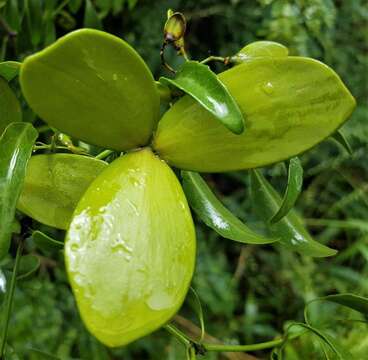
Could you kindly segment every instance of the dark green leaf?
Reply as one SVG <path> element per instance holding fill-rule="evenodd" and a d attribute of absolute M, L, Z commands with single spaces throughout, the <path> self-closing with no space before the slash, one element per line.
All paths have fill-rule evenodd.
<path fill-rule="evenodd" d="M 7 82 L 2 78 L 0 78 L 0 137 L 4 130 L 10 123 L 15 122 L 21 122 L 22 118 L 21 108 L 18 100 Z"/>
<path fill-rule="evenodd" d="M 102 29 L 103 27 L 101 21 L 98 16 L 96 10 L 90 0 L 86 0 L 85 10 L 84 19 L 84 27 L 89 28 Z"/>
<path fill-rule="evenodd" d="M 290 158 L 288 170 L 288 181 L 286 191 L 282 201 L 282 204 L 277 212 L 270 220 L 271 223 L 275 223 L 282 219 L 292 209 L 296 202 L 300 194 L 302 189 L 303 179 L 303 169 L 300 161 L 298 157 Z"/>
<path fill-rule="evenodd" d="M 18 75 L 20 68 L 21 63 L 14 61 L 6 61 L 0 63 L 0 76 L 4 78 L 5 80 L 9 81 L 11 80 Z"/>
<path fill-rule="evenodd" d="M 338 143 L 351 155 L 353 154 L 353 151 L 347 139 L 342 131 L 343 130 L 337 130 L 332 136 L 333 139 Z"/>
<path fill-rule="evenodd" d="M 40 231 L 37 230 L 32 233 L 32 238 L 34 242 L 37 247 L 44 251 L 51 251 L 57 249 L 63 249 L 64 245 L 63 242 L 58 241 L 45 234 Z"/>
<path fill-rule="evenodd" d="M 244 243 L 255 244 L 262 244 L 271 243 L 277 241 L 277 238 L 266 238 L 256 233 L 249 228 L 239 219 L 232 214 L 216 197 L 206 183 L 198 173 L 192 172 L 184 171 L 182 172 L 183 182 L 183 188 L 189 204 L 203 222 L 225 238 Z"/>
<path fill-rule="evenodd" d="M 70 0 L 68 4 L 68 6 L 71 12 L 74 14 L 79 10 L 82 4 L 82 1 L 84 0 Z"/>
<path fill-rule="evenodd" d="M 22 187 L 28 161 L 31 155 L 33 146 L 38 134 L 31 124 L 27 123 L 21 123 L 17 122 L 9 125 L 0 138 L 0 152 L 1 156 L 0 161 L 0 224 L 0 260 L 7 254 L 10 245 L 11 227 L 14 217 L 16 206 Z"/>
<path fill-rule="evenodd" d="M 37 270 L 40 266 L 40 258 L 34 255 L 29 254 L 21 257 L 18 273 L 17 278 L 17 280 L 22 280 L 30 276 L 37 271 Z"/>
<path fill-rule="evenodd" d="M 368 316 L 368 298 L 348 293 L 344 293 L 346 294 L 336 294 L 327 296 L 312 300 L 313 302 L 318 300 L 321 301 L 328 301 L 336 303 L 343 306 L 348 307 L 361 313 L 365 315 L 366 316 Z"/>
<path fill-rule="evenodd" d="M 336 250 L 331 249 L 313 240 L 309 233 L 305 228 L 300 218 L 294 210 L 291 210 L 286 216 L 277 223 L 269 226 L 270 233 L 274 236 L 280 237 L 280 243 L 290 249 L 305 255 L 316 257 L 322 257 L 331 256 L 336 254 Z M 257 169 L 251 172 L 251 195 L 254 206 L 257 213 L 263 221 L 267 224 L 270 217 L 279 209 L 282 201 L 280 196 Z"/>
<path fill-rule="evenodd" d="M 183 66 L 181 70 L 174 79 L 161 77 L 159 82 L 172 85 L 180 89 L 191 96 L 200 104 L 220 121 L 231 131 L 236 134 L 241 134 L 244 130 L 244 118 L 238 105 L 223 83 L 218 78 L 210 69 L 207 65 L 201 64 L 195 61 L 187 61 Z"/>

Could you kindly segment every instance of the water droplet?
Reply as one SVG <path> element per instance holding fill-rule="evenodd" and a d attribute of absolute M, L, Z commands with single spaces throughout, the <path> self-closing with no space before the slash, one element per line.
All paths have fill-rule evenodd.
<path fill-rule="evenodd" d="M 132 247 L 129 246 L 120 233 L 118 233 L 116 238 L 114 242 L 112 243 L 111 248 L 114 252 L 123 252 L 128 254 L 125 256 L 126 260 L 130 261 L 132 256 L 131 255 L 133 251 Z"/>
<path fill-rule="evenodd" d="M 113 79 L 114 81 L 118 80 L 118 76 L 115 72 L 113 75 Z"/>
<path fill-rule="evenodd" d="M 263 92 L 267 94 L 268 95 L 272 95 L 274 92 L 274 87 L 272 83 L 270 82 L 266 82 L 268 83 L 265 83 L 262 87 Z"/>
<path fill-rule="evenodd" d="M 171 295 L 167 292 L 160 289 L 158 290 L 154 290 L 153 292 L 147 300 L 146 303 L 152 310 L 157 310 L 157 311 L 166 309 L 172 306 L 173 304 L 173 300 Z"/>
<path fill-rule="evenodd" d="M 72 243 L 70 248 L 71 248 L 72 251 L 77 251 L 81 248 L 80 247 L 78 243 Z"/>

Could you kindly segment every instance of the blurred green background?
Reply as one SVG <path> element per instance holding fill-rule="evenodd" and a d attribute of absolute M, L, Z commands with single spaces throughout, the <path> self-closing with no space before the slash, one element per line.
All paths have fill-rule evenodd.
<path fill-rule="evenodd" d="M 342 78 L 358 101 L 358 107 L 343 129 L 354 150 L 352 157 L 332 140 L 327 140 L 301 156 L 305 173 L 304 190 L 296 208 L 304 215 L 307 226 L 317 240 L 339 250 L 334 258 L 313 259 L 270 246 L 244 246 L 222 238 L 197 221 L 198 237 L 197 265 L 193 283 L 203 305 L 207 333 L 224 342 L 241 344 L 268 341 L 281 334 L 289 320 L 302 321 L 305 302 L 316 297 L 338 292 L 348 292 L 368 296 L 368 70 L 368 5 L 366 0 L 257 0 L 250 1 L 201 0 L 173 1 L 123 0 L 7 0 L 0 0 L 0 40 L 2 60 L 19 60 L 49 44 L 67 32 L 80 27 L 100 28 L 123 38 L 133 45 L 149 65 L 156 78 L 166 72 L 161 68 L 159 52 L 162 41 L 162 30 L 168 7 L 183 12 L 188 20 L 186 47 L 191 58 L 201 60 L 212 54 L 225 56 L 234 54 L 247 43 L 260 39 L 279 41 L 290 48 L 290 54 L 314 57 L 331 66 Z M 124 348 L 108 350 L 89 335 L 80 320 L 65 274 L 62 252 L 42 252 L 29 241 L 26 251 L 40 256 L 42 266 L 32 277 L 18 283 L 9 332 L 9 359 L 53 359 L 38 351 L 52 354 L 59 359 L 173 359 L 185 359 L 185 350 L 175 339 L 161 330 Z M 365 324 L 338 321 L 338 319 L 356 315 L 330 304 L 318 303 L 310 308 L 312 318 L 326 326 L 326 330 L 359 359 L 368 358 L 368 330 Z M 248 175 L 245 171 L 206 176 L 209 184 L 214 186 L 219 197 L 240 218 L 257 227 L 249 198 Z M 310 334 L 286 345 L 286 359 L 325 359 L 320 343 Z M 186 303 L 175 321 L 188 334 L 197 335 L 198 319 Z M 281 193 L 286 185 L 286 169 L 280 164 L 265 169 L 265 174 Z M 19 215 L 23 228 L 42 230 L 60 240 L 64 235 Z M 248 355 L 231 353 L 225 354 L 207 353 L 202 359 L 250 359 Z M 173 51 L 166 58 L 175 68 L 180 60 Z M 269 359 L 269 351 L 260 351 L 251 354 L 259 359 Z M 25 108 L 25 120 L 39 122 L 29 110 Z M 16 81 L 11 85 L 19 91 Z"/>

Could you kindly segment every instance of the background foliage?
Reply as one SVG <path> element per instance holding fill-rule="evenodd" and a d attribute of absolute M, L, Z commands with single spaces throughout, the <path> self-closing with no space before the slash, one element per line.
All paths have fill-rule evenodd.
<path fill-rule="evenodd" d="M 269 340 L 282 333 L 289 320 L 302 320 L 304 304 L 315 297 L 338 292 L 348 292 L 368 296 L 368 162 L 366 157 L 368 145 L 368 55 L 368 6 L 365 0 L 262 0 L 246 1 L 174 0 L 170 1 L 126 0 L 7 0 L 0 2 L 1 19 L 0 28 L 2 60 L 19 60 L 49 44 L 64 33 L 83 26 L 102 28 L 125 39 L 137 49 L 157 77 L 165 72 L 160 65 L 159 51 L 162 40 L 162 29 L 168 7 L 184 12 L 189 22 L 186 44 L 190 57 L 201 60 L 211 54 L 225 56 L 233 54 L 247 43 L 259 39 L 275 40 L 288 46 L 292 54 L 310 56 L 321 60 L 335 69 L 357 99 L 358 107 L 344 129 L 355 152 L 351 157 L 333 141 L 327 140 L 301 157 L 305 171 L 304 192 L 296 205 L 317 240 L 339 250 L 338 256 L 321 260 L 308 258 L 271 246 L 245 246 L 223 239 L 198 222 L 198 246 L 197 265 L 193 283 L 203 305 L 207 333 L 229 343 L 249 343 Z M 18 283 L 10 326 L 9 342 L 14 350 L 11 359 L 48 359 L 37 350 L 49 353 L 61 359 L 182 359 L 185 355 L 181 345 L 163 330 L 136 342 L 127 348 L 110 350 L 101 345 L 88 334 L 80 320 L 66 279 L 62 252 L 42 251 L 28 240 L 27 252 L 40 256 L 41 267 L 32 277 Z M 328 322 L 327 330 L 362 360 L 368 352 L 368 337 L 365 325 L 336 321 L 343 316 L 342 310 L 331 304 L 317 303 L 309 309 L 317 322 Z M 255 227 L 260 226 L 253 216 L 248 193 L 248 174 L 243 171 L 206 177 L 210 184 L 215 184 L 220 198 L 235 214 Z M 306 335 L 286 346 L 287 359 L 322 359 L 320 344 L 313 336 Z M 187 333 L 196 334 L 196 316 L 186 303 L 176 321 Z M 286 184 L 285 168 L 280 164 L 264 170 L 274 185 L 282 192 Z M 48 228 L 18 214 L 22 230 L 39 229 L 62 241 L 64 233 Z M 206 354 L 203 359 L 250 359 L 246 354 Z M 29 109 L 24 106 L 24 120 L 43 126 Z M 172 51 L 167 61 L 174 65 L 179 60 Z M 268 351 L 253 353 L 257 358 L 268 358 Z M 9 257 L 1 266 L 6 269 L 13 260 Z M 16 80 L 11 84 L 20 94 Z"/>

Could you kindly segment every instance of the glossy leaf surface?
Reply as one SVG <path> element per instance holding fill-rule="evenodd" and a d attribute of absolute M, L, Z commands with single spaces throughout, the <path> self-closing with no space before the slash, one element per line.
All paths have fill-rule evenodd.
<path fill-rule="evenodd" d="M 279 209 L 272 217 L 270 221 L 272 223 L 276 223 L 281 219 L 292 209 L 296 202 L 302 190 L 303 180 L 303 169 L 300 161 L 298 157 L 294 157 L 289 160 L 288 174 L 287 187 L 283 198 L 282 203 Z"/>
<path fill-rule="evenodd" d="M 20 79 L 22 90 L 27 101 L 34 111 L 45 121 L 62 132 L 92 144 L 119 150 L 131 149 L 147 143 L 158 118 L 159 98 L 152 75 L 140 56 L 123 40 L 107 33 L 91 29 L 83 29 L 69 33 L 45 49 L 27 58 L 21 68 Z"/>
<path fill-rule="evenodd" d="M 191 207 L 203 222 L 225 238 L 244 243 L 253 244 L 264 244 L 274 242 L 278 240 L 277 238 L 266 238 L 254 232 L 239 219 L 235 216 L 221 203 L 198 173 L 184 171 L 182 172 L 183 182 L 183 186 L 186 196 Z"/>
<path fill-rule="evenodd" d="M 26 175 L 22 192 L 18 201 L 17 208 L 27 215 L 44 224 L 61 229 L 67 229 L 69 225 L 74 210 L 83 194 L 91 183 L 108 164 L 103 161 L 84 156 L 71 154 L 44 154 L 40 155 L 32 156 L 28 164 Z"/>
<path fill-rule="evenodd" d="M 21 63 L 14 61 L 6 61 L 0 63 L 0 77 L 1 77 L 8 81 L 12 80 L 12 79 L 18 75 Z"/>
<path fill-rule="evenodd" d="M 67 270 L 82 318 L 91 333 L 107 346 L 118 346 L 126 344 L 159 328 L 175 314 L 184 300 L 193 274 L 195 255 L 195 233 L 190 211 L 180 184 L 171 169 L 148 149 L 132 152 L 115 160 L 91 185 L 80 201 L 76 210 L 66 238 L 65 251 Z"/>
<path fill-rule="evenodd" d="M 184 63 L 182 68 L 174 79 L 161 77 L 160 82 L 167 85 L 171 85 L 176 87 L 188 94 L 214 116 L 218 120 L 231 131 L 236 134 L 242 133 L 244 129 L 244 122 L 243 115 L 238 105 L 225 86 L 207 65 L 201 64 L 195 61 L 189 61 Z"/>
<path fill-rule="evenodd" d="M 297 57 L 287 57 L 283 58 L 257 58 L 219 74 L 220 80 L 225 84 L 239 105 L 244 115 L 246 131 L 240 135 L 233 134 L 191 98 L 187 95 L 173 105 L 159 123 L 154 142 L 154 146 L 162 158 L 172 165 L 182 169 L 206 172 L 217 172 L 253 168 L 281 161 L 296 155 L 312 147 L 330 135 L 348 118 L 355 106 L 354 99 L 336 74 L 327 66 L 313 59 Z"/>
<path fill-rule="evenodd" d="M 0 77 L 0 136 L 6 127 L 12 122 L 20 122 L 22 119 L 22 115 L 20 105 L 17 98 L 8 84 L 7 81 Z"/>
<path fill-rule="evenodd" d="M 7 254 L 10 244 L 11 230 L 17 203 L 22 187 L 28 161 L 31 155 L 33 146 L 38 134 L 31 124 L 27 123 L 21 123 L 17 122 L 9 125 L 0 138 L 0 229 L 0 260 Z"/>
<path fill-rule="evenodd" d="M 276 42 L 270 41 L 258 41 L 249 44 L 242 48 L 235 56 L 231 57 L 231 61 L 237 63 L 241 63 L 250 60 L 254 58 L 265 57 L 271 57 L 269 58 L 278 57 L 288 57 L 288 48 L 281 44 Z"/>
<path fill-rule="evenodd" d="M 280 243 L 291 250 L 299 252 L 301 254 L 316 257 L 323 257 L 335 255 L 337 251 L 315 241 L 312 238 L 304 226 L 301 219 L 294 210 L 292 210 L 277 223 L 269 226 L 269 230 L 272 235 L 280 238 Z M 252 202 L 257 213 L 262 220 L 267 224 L 269 219 L 280 207 L 282 200 L 280 196 L 276 191 L 258 170 L 253 170 L 251 174 L 251 194 Z"/>

